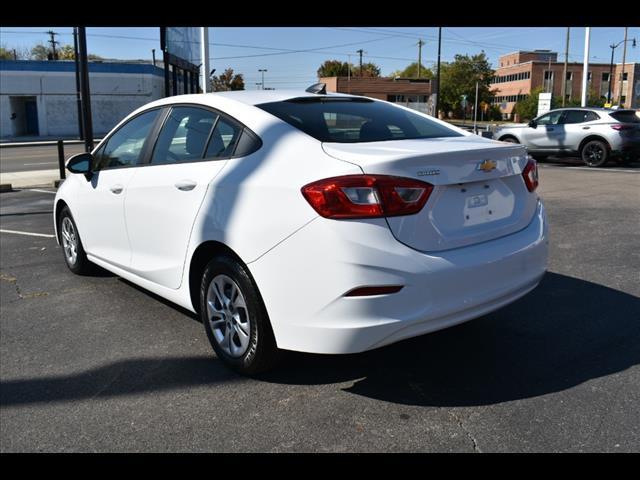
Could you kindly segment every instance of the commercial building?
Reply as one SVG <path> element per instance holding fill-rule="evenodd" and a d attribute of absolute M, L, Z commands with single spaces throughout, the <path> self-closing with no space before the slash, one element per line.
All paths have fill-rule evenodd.
<path fill-rule="evenodd" d="M 319 81 L 326 84 L 328 92 L 346 93 L 365 96 L 396 103 L 431 114 L 429 101 L 431 94 L 431 80 L 422 78 L 361 77 L 341 77 L 321 77 Z"/>
<path fill-rule="evenodd" d="M 490 88 L 497 91 L 493 102 L 499 105 L 504 118 L 512 118 L 514 104 L 529 95 L 533 89 L 540 88 L 547 92 L 552 92 L 553 96 L 562 98 L 562 79 L 564 68 L 564 62 L 558 62 L 558 53 L 547 50 L 537 50 L 533 51 L 519 51 L 500 56 L 495 76 Z M 626 108 L 638 108 L 640 104 L 640 63 L 626 63 L 624 67 L 624 76 L 622 84 L 622 96 L 620 104 Z M 590 63 L 588 74 L 588 97 L 607 98 L 610 79 L 610 64 L 598 63 Z M 568 101 L 581 99 L 583 63 L 570 62 L 567 66 L 565 97 Z M 622 71 L 622 64 L 615 64 L 613 69 L 612 104 L 618 104 Z"/>
<path fill-rule="evenodd" d="M 24 136 L 59 137 L 75 137 L 79 136 L 75 70 L 75 61 L 18 61 L 2 60 L 0 64 L 0 138 L 12 138 Z M 164 69 L 145 62 L 104 62 L 89 62 L 89 75 L 93 129 L 96 136 L 104 135 L 123 118 L 136 108 L 164 96 Z"/>

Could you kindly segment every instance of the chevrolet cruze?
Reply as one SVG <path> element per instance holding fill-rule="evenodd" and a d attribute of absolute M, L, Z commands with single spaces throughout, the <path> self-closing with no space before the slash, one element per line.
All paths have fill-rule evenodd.
<path fill-rule="evenodd" d="M 351 95 L 329 94 L 317 86 L 306 91 L 248 91 L 176 96 L 152 102 L 127 115 L 91 152 L 73 156 L 66 164 L 71 173 L 56 193 L 54 215 L 56 232 L 67 266 L 78 275 L 88 272 L 96 264 L 201 316 L 207 335 L 218 358 L 240 373 L 253 374 L 273 367 L 282 350 L 332 354 L 361 352 L 468 321 L 511 303 L 535 288 L 546 270 L 548 243 L 544 208 L 536 192 L 538 177 L 536 162 L 527 155 L 525 147 L 482 138 L 415 111 L 383 101 Z"/>

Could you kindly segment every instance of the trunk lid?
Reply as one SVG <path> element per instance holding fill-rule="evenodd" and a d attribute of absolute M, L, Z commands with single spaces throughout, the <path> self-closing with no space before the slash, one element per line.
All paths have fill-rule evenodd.
<path fill-rule="evenodd" d="M 365 174 L 384 174 L 418 179 L 433 184 L 434 189 L 426 205 L 418 214 L 386 218 L 392 233 L 399 241 L 415 249 L 426 252 L 438 251 L 461 247 L 508 235 L 524 228 L 530 223 L 537 207 L 537 195 L 527 190 L 522 174 L 528 160 L 525 148 L 521 145 L 498 142 L 473 135 L 457 137 L 360 143 L 323 143 L 323 148 L 329 156 L 358 165 Z"/>

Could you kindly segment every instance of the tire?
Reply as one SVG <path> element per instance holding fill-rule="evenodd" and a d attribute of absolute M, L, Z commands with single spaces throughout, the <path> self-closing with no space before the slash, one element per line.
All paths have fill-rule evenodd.
<path fill-rule="evenodd" d="M 509 136 L 499 140 L 501 141 L 509 143 L 519 143 L 517 139 L 514 137 Z"/>
<path fill-rule="evenodd" d="M 582 146 L 580 153 L 582 160 L 588 167 L 600 167 L 606 164 L 609 158 L 609 150 L 608 146 L 605 142 L 598 140 L 591 140 Z"/>
<path fill-rule="evenodd" d="M 213 259 L 207 264 L 202 277 L 200 291 L 200 313 L 208 339 L 218 358 L 230 368 L 243 375 L 254 375 L 272 369 L 280 359 L 282 353 L 277 347 L 267 312 L 257 288 L 244 265 L 229 256 L 221 256 Z"/>
<path fill-rule="evenodd" d="M 80 275 L 90 274 L 93 270 L 93 264 L 88 260 L 79 235 L 77 227 L 69 208 L 65 205 L 60 214 L 58 220 L 58 233 L 63 252 L 65 262 L 70 270 L 74 273 Z"/>

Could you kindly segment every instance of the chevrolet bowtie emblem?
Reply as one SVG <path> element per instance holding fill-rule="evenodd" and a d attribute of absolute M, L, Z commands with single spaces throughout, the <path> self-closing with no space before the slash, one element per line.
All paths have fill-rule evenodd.
<path fill-rule="evenodd" d="M 497 168 L 497 162 L 492 160 L 487 159 L 481 162 L 477 165 L 477 170 L 480 170 L 487 173 Z"/>

